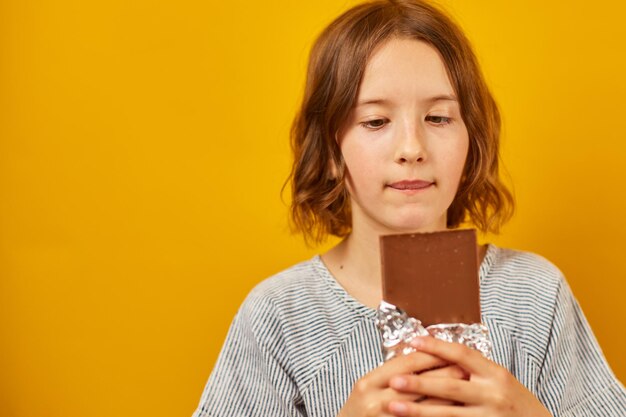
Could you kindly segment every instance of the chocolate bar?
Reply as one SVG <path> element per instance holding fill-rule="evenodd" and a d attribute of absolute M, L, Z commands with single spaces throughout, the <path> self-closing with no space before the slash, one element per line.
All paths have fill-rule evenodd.
<path fill-rule="evenodd" d="M 443 323 L 481 323 L 478 269 L 478 256 L 475 229 L 427 233 L 405 234 L 380 236 L 380 243 L 383 289 L 383 299 L 405 311 L 408 315 L 421 321 L 424 326 Z"/>

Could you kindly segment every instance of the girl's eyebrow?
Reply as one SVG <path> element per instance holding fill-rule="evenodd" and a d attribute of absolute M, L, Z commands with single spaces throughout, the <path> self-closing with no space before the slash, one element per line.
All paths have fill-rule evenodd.
<path fill-rule="evenodd" d="M 455 95 L 447 94 L 443 94 L 426 98 L 420 101 L 428 104 L 433 103 L 440 101 L 450 101 L 459 102 Z M 356 107 L 359 107 L 369 105 L 388 105 L 392 103 L 392 100 L 381 98 L 374 98 L 370 99 L 365 99 L 358 101 Z"/>
<path fill-rule="evenodd" d="M 380 105 L 386 105 L 391 103 L 391 101 L 386 99 L 364 99 L 366 100 L 361 100 L 357 102 L 357 107 L 375 104 Z"/>
<path fill-rule="evenodd" d="M 432 103 L 439 101 L 453 101 L 458 102 L 458 100 L 456 96 L 452 94 L 442 94 L 444 95 L 439 95 L 428 98 L 422 101 Z"/>

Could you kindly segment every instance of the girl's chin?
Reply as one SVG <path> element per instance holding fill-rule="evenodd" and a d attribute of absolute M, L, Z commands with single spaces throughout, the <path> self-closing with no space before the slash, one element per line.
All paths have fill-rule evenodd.
<path fill-rule="evenodd" d="M 422 233 L 439 231 L 446 230 L 446 222 L 419 222 L 411 221 L 409 222 L 400 222 L 386 225 L 389 232 L 389 234 L 414 233 Z"/>
<path fill-rule="evenodd" d="M 379 215 L 375 215 L 361 211 L 357 205 L 352 214 L 352 222 L 353 230 L 360 230 L 373 232 L 379 235 L 389 234 L 420 233 L 446 230 L 446 215 L 433 215 L 432 210 L 417 210 L 413 209 L 387 211 Z"/>

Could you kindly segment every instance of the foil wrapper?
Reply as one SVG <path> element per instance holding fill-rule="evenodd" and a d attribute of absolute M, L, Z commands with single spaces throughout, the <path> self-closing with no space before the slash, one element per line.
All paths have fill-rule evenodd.
<path fill-rule="evenodd" d="M 382 301 L 377 312 L 376 324 L 383 338 L 383 354 L 385 362 L 399 355 L 406 355 L 415 351 L 410 345 L 412 339 L 419 336 L 431 336 L 444 341 L 461 343 L 480 352 L 487 358 L 491 358 L 492 343 L 489 337 L 487 327 L 481 323 L 467 324 L 459 323 L 437 324 L 424 327 L 418 319 L 409 316 L 402 310 L 392 304 Z"/>

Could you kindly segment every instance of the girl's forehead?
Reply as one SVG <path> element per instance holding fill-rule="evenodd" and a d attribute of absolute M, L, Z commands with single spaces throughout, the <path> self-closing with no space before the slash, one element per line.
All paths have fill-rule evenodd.
<path fill-rule="evenodd" d="M 395 97 L 411 96 L 426 100 L 439 96 L 455 97 L 454 90 L 449 79 L 445 64 L 437 50 L 429 44 L 419 40 L 400 38 L 392 38 L 378 47 L 368 60 L 359 89 L 358 102 L 370 102 L 383 99 L 388 100 Z"/>

